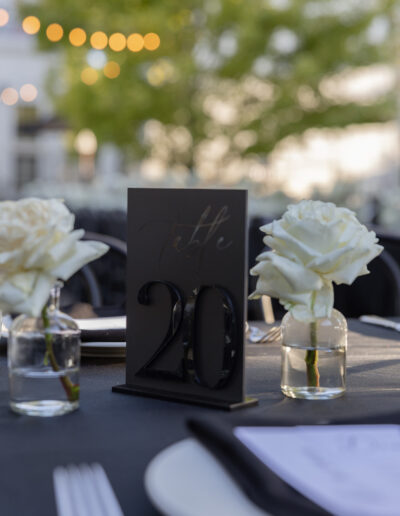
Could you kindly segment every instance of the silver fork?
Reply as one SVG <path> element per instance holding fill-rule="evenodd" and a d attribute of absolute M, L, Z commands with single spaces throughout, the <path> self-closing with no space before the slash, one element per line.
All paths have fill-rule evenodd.
<path fill-rule="evenodd" d="M 248 340 L 252 343 L 265 343 L 279 341 L 281 338 L 281 330 L 280 326 L 275 326 L 269 329 L 265 332 L 256 327 L 250 326 L 249 327 Z"/>
<path fill-rule="evenodd" d="M 106 474 L 103 468 L 100 464 L 95 463 L 90 465 L 86 464 L 63 466 L 56 467 L 53 472 L 53 479 L 58 516 L 123 516 L 123 513 Z"/>

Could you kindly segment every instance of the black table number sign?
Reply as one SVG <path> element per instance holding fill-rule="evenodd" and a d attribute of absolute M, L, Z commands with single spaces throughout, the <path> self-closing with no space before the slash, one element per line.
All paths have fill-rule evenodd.
<path fill-rule="evenodd" d="M 257 403 L 256 399 L 249 399 L 244 397 L 244 330 L 247 301 L 247 191 L 237 190 L 159 189 L 130 189 L 128 193 L 128 280 L 126 384 L 113 387 L 113 391 L 232 409 Z"/>

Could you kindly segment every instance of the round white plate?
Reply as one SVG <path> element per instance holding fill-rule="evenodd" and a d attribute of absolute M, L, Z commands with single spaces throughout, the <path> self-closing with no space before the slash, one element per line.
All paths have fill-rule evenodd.
<path fill-rule="evenodd" d="M 126 316 L 120 316 L 116 317 L 98 317 L 90 319 L 74 319 L 81 331 L 92 331 L 120 329 L 126 329 Z"/>
<path fill-rule="evenodd" d="M 88 348 L 98 348 L 117 349 L 122 349 L 126 348 L 126 342 L 110 342 L 104 341 L 106 342 L 83 342 L 81 343 L 81 347 Z"/>
<path fill-rule="evenodd" d="M 126 356 L 126 342 L 81 342 L 81 357 L 108 358 L 120 358 Z"/>
<path fill-rule="evenodd" d="M 163 515 L 171 516 L 263 516 L 267 514 L 249 500 L 210 452 L 193 437 L 179 442 L 162 451 L 151 461 L 146 470 L 144 481 L 147 493 L 153 504 Z"/>

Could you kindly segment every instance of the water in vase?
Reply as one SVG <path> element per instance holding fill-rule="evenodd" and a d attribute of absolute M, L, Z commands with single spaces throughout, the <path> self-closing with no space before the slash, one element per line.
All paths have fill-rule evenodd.
<path fill-rule="evenodd" d="M 46 416 L 60 415 L 75 409 L 79 404 L 79 373 L 80 341 L 78 336 L 53 335 L 52 349 L 54 354 L 49 358 L 42 335 L 35 338 L 30 334 L 25 340 L 22 334 L 18 338 L 18 346 L 14 346 L 9 357 L 9 371 L 10 405 L 14 411 L 24 414 Z"/>
<path fill-rule="evenodd" d="M 327 399 L 341 396 L 345 390 L 345 372 L 346 352 L 344 347 L 339 346 L 334 348 L 330 348 L 322 346 L 316 348 L 309 346 L 291 344 L 286 346 L 283 342 L 282 349 L 282 366 L 281 389 L 286 396 L 297 398 L 314 399 Z M 317 374 L 319 377 L 317 385 L 308 385 L 310 384 L 305 357 L 306 358 L 307 351 L 317 351 L 318 355 L 317 366 Z"/>

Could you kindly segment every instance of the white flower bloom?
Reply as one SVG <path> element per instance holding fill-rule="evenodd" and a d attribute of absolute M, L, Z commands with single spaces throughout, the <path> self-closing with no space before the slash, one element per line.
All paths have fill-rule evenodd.
<path fill-rule="evenodd" d="M 57 279 L 67 280 L 85 264 L 100 257 L 107 252 L 108 246 L 99 242 L 79 242 L 84 233 L 83 229 L 74 231 L 74 217 L 61 200 L 43 200 L 30 198 L 14 202 L 10 201 L 0 202 L 0 310 L 4 313 L 23 313 L 38 316 L 46 302 L 50 291 Z"/>
<path fill-rule="evenodd" d="M 265 295 L 279 298 L 280 302 L 290 311 L 296 319 L 308 322 L 318 317 L 330 316 L 333 305 L 333 291 L 332 282 L 351 284 L 357 277 L 368 273 L 367 264 L 382 252 L 383 247 L 377 244 L 376 235 L 359 222 L 353 212 L 345 208 L 338 208 L 332 203 L 324 203 L 320 201 L 303 201 L 296 205 L 290 205 L 282 218 L 260 228 L 266 235 L 263 242 L 273 250 L 257 256 L 259 263 L 251 269 L 251 274 L 259 276 L 255 292 L 251 295 L 252 299 Z"/>

